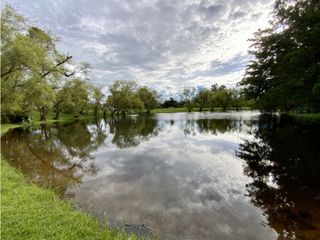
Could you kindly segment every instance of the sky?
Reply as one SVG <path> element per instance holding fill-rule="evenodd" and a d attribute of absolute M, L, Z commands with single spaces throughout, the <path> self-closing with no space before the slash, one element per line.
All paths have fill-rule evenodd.
<path fill-rule="evenodd" d="M 242 78 L 247 64 L 251 57 L 248 52 L 251 43 L 247 40 L 252 38 L 255 31 L 267 27 L 270 19 L 273 5 L 273 0 L 193 0 L 187 1 L 177 0 L 12 0 L 5 1 L 16 7 L 20 12 L 45 30 L 49 30 L 61 39 L 57 45 L 58 49 L 64 53 L 72 55 L 76 62 L 88 62 L 92 67 L 90 81 L 102 88 L 104 92 L 108 93 L 108 87 L 116 80 L 134 80 L 141 86 L 147 86 L 156 90 L 164 98 L 180 94 L 183 88 L 193 86 L 199 88 L 209 87 L 213 84 L 225 85 L 229 87 L 235 87 Z"/>

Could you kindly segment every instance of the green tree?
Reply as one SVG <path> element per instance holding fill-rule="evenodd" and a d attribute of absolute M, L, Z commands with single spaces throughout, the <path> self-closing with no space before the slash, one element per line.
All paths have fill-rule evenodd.
<path fill-rule="evenodd" d="M 211 94 L 209 90 L 205 89 L 199 91 L 195 98 L 195 102 L 198 103 L 200 112 L 204 109 L 203 108 L 207 107 L 209 105 L 210 97 Z"/>
<path fill-rule="evenodd" d="M 230 106 L 231 102 L 231 91 L 228 89 L 224 89 L 226 90 L 220 90 L 216 92 L 216 100 L 218 104 L 218 106 L 223 108 L 223 111 L 227 111 L 225 110 Z"/>
<path fill-rule="evenodd" d="M 184 101 L 187 108 L 190 113 L 192 109 L 194 104 L 194 100 L 196 93 L 196 89 L 193 87 L 185 87 L 183 90 L 182 94 L 183 96 L 183 101 Z"/>
<path fill-rule="evenodd" d="M 272 111 L 280 110 L 284 111 L 297 110 L 320 111 L 320 66 L 319 62 L 320 56 L 320 2 L 317 0 L 277 0 L 275 4 L 273 21 L 271 27 L 257 32 L 254 37 L 251 54 L 256 58 L 248 64 L 245 76 L 241 83 L 245 88 L 245 92 L 248 97 L 255 99 L 259 108 L 263 110 Z"/>
<path fill-rule="evenodd" d="M 233 106 L 237 107 L 237 111 L 240 106 L 240 102 L 242 104 L 240 101 L 240 91 L 235 89 L 229 89 L 224 85 L 219 86 L 218 84 L 215 84 L 211 86 L 210 93 L 209 106 L 211 107 L 211 111 L 213 111 L 215 106 L 216 107 L 222 107 L 225 112 L 228 107 Z"/>
<path fill-rule="evenodd" d="M 76 117 L 79 117 L 80 115 L 81 114 L 87 110 L 89 99 L 89 87 L 85 80 L 79 79 L 80 78 L 76 78 L 69 81 L 67 82 L 65 86 L 66 90 L 65 94 L 66 98 L 62 105 L 65 112 L 68 113 L 72 114 Z"/>
<path fill-rule="evenodd" d="M 28 86 L 30 86 L 30 90 L 26 92 L 26 98 L 24 102 L 25 106 L 24 109 L 29 109 L 31 110 L 27 112 L 29 112 L 35 109 L 35 110 L 39 112 L 40 116 L 40 121 L 45 121 L 50 110 L 54 105 L 56 94 L 55 90 L 49 84 L 44 81 L 40 81 L 34 80 L 32 79 Z"/>
<path fill-rule="evenodd" d="M 244 106 L 246 102 L 244 97 L 240 89 L 233 88 L 235 89 L 231 89 L 231 105 L 236 108 L 237 111 L 242 107 Z"/>
<path fill-rule="evenodd" d="M 142 101 L 143 105 L 143 106 L 147 111 L 148 114 L 150 114 L 151 110 L 157 107 L 158 103 L 157 98 L 157 93 L 154 91 L 146 87 L 141 87 L 140 89 L 139 87 L 137 94 L 138 98 Z"/>
<path fill-rule="evenodd" d="M 100 88 L 96 86 L 93 86 L 92 89 L 92 93 L 94 108 L 94 114 L 97 118 L 98 115 L 98 111 L 103 107 L 101 105 L 102 99 L 104 96 Z"/>
<path fill-rule="evenodd" d="M 116 111 L 119 116 L 120 112 L 121 114 L 125 115 L 125 113 L 132 109 L 137 108 L 141 108 L 141 101 L 138 101 L 137 97 L 136 96 L 136 91 L 137 85 L 134 81 L 116 80 L 110 87 L 111 96 L 108 97 L 107 102 L 108 107 L 111 109 L 111 114 L 113 115 Z"/>
<path fill-rule="evenodd" d="M 1 106 L 2 109 L 1 114 L 2 120 L 6 121 L 10 115 L 28 114 L 29 112 L 34 110 L 39 111 L 42 120 L 45 120 L 49 108 L 54 105 L 55 97 L 55 91 L 63 77 L 70 77 L 75 73 L 65 68 L 66 63 L 70 63 L 72 57 L 68 55 L 66 56 L 58 52 L 55 46 L 57 38 L 35 26 L 30 26 L 27 20 L 14 9 L 7 5 L 2 9 L 1 26 Z M 38 98 L 34 97 L 37 93 Z"/>

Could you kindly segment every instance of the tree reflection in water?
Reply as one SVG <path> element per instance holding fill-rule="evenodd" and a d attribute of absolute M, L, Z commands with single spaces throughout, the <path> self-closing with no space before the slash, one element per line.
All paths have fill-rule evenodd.
<path fill-rule="evenodd" d="M 113 136 L 112 143 L 116 145 L 119 148 L 124 148 L 133 147 L 139 145 L 141 141 L 146 141 L 150 138 L 157 135 L 160 129 L 157 126 L 157 120 L 152 117 L 138 116 L 135 117 L 108 118 L 104 121 L 110 126 L 110 132 Z"/>
<path fill-rule="evenodd" d="M 264 211 L 268 221 L 268 225 L 275 229 L 279 235 L 278 240 L 305 239 L 320 239 L 320 151 L 318 143 L 320 143 L 320 124 L 310 124 L 298 122 L 294 122 L 290 119 L 286 118 L 277 118 L 269 116 L 262 116 L 254 133 L 256 140 L 247 140 L 241 145 L 237 155 L 246 161 L 245 174 L 253 179 L 252 183 L 247 184 L 248 194 L 251 198 L 253 203 Z"/>
<path fill-rule="evenodd" d="M 192 136 L 191 142 L 197 143 L 196 135 L 200 136 L 206 134 L 207 140 L 213 134 L 223 139 L 225 134 L 236 133 L 246 133 L 240 136 L 248 136 L 251 130 L 250 139 L 244 140 L 236 154 L 245 161 L 244 173 L 253 179 L 246 187 L 251 201 L 265 213 L 268 225 L 279 233 L 278 240 L 295 239 L 320 239 L 320 151 L 319 147 L 320 139 L 320 124 L 311 124 L 294 122 L 286 118 L 276 118 L 268 116 L 261 116 L 259 120 L 255 118 L 243 119 L 232 118 L 220 119 L 182 119 L 179 114 L 177 120 L 167 119 L 162 121 L 154 117 L 137 116 L 133 117 L 107 119 L 93 123 L 79 122 L 51 127 L 43 126 L 34 130 L 15 129 L 2 137 L 2 154 L 15 166 L 32 179 L 43 184 L 51 186 L 63 194 L 69 186 L 81 183 L 83 175 L 94 175 L 98 170 L 93 160 L 93 156 L 106 141 L 108 132 L 110 140 L 116 147 L 111 149 L 107 154 L 120 149 L 138 146 L 142 142 L 157 136 L 165 142 L 167 135 L 158 134 L 161 130 L 165 134 L 166 128 L 175 130 L 174 135 L 180 136 L 177 132 L 182 130 L 185 136 Z M 128 168 L 128 176 L 139 176 L 145 174 L 145 167 L 153 168 L 154 161 L 149 161 L 147 154 L 136 157 L 132 155 L 127 164 L 146 160 L 144 164 Z M 166 169 L 157 170 L 158 177 L 164 175 L 173 170 L 171 166 Z M 238 146 L 236 142 L 232 151 Z M 159 155 L 159 162 L 163 163 Z"/>
<path fill-rule="evenodd" d="M 56 127 L 49 127 L 43 124 L 38 130 L 26 129 L 16 129 L 5 134 L 1 139 L 2 154 L 8 159 L 10 163 L 21 170 L 24 174 L 29 176 L 33 180 L 44 185 L 49 186 L 53 188 L 63 196 L 68 186 L 75 184 L 80 183 L 84 174 L 94 174 L 97 170 L 93 163 L 91 153 L 104 143 L 106 136 L 99 122 L 95 124 L 90 132 L 87 124 L 83 122 L 77 122 L 72 124 L 60 125 L 56 125 Z"/>

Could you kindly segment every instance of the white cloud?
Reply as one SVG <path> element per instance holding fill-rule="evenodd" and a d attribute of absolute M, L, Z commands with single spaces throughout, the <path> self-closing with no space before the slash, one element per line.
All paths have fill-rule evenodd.
<path fill-rule="evenodd" d="M 91 80 L 106 89 L 114 80 L 121 79 L 135 80 L 140 84 L 152 87 L 167 95 L 178 92 L 185 85 L 208 86 L 215 83 L 233 86 L 242 78 L 245 66 L 249 58 L 247 51 L 250 43 L 247 41 L 258 28 L 264 28 L 268 23 L 268 16 L 272 7 L 272 0 L 238 0 L 222 1 L 198 0 L 185 2 L 176 0 L 150 1 L 110 0 L 106 1 L 98 0 L 87 1 L 83 0 L 30 1 L 10 0 L 9 3 L 17 4 L 22 13 L 37 21 L 40 26 L 63 38 L 58 46 L 62 51 L 71 53 L 77 61 L 88 61 L 93 68 Z"/>

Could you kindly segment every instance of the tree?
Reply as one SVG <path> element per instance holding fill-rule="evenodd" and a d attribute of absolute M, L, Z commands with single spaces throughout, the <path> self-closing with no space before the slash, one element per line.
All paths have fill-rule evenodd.
<path fill-rule="evenodd" d="M 180 103 L 172 97 L 168 98 L 170 99 L 164 101 L 161 105 L 163 108 L 178 107 L 180 106 Z"/>
<path fill-rule="evenodd" d="M 65 101 L 63 105 L 64 105 L 65 112 L 72 114 L 76 117 L 78 117 L 87 109 L 89 100 L 89 87 L 85 80 L 84 80 L 77 78 L 76 79 L 72 79 L 72 80 L 67 82 L 66 86 L 67 90 L 67 101 Z"/>
<path fill-rule="evenodd" d="M 222 90 L 217 92 L 216 94 L 217 94 L 216 98 L 219 106 L 223 108 L 223 111 L 226 111 L 227 107 L 229 107 L 231 103 L 231 91 L 227 89 L 226 90 Z"/>
<path fill-rule="evenodd" d="M 137 85 L 134 81 L 116 80 L 110 87 L 111 96 L 109 96 L 107 100 L 107 104 L 112 111 L 112 116 L 116 111 L 119 116 L 120 112 L 121 114 L 125 115 L 125 113 L 132 109 L 136 107 L 141 108 L 141 101 L 139 102 L 136 98 L 136 93 L 135 91 L 137 87 Z"/>
<path fill-rule="evenodd" d="M 223 107 L 225 111 L 226 109 L 226 107 L 229 106 L 230 102 L 229 95 L 226 93 L 229 93 L 231 91 L 227 89 L 225 85 L 218 86 L 220 85 L 216 84 L 213 84 L 210 89 L 210 92 L 208 104 L 210 107 L 212 112 L 214 109 L 214 107 Z"/>
<path fill-rule="evenodd" d="M 210 95 L 211 95 L 209 90 L 205 89 L 200 91 L 199 91 L 195 98 L 195 102 L 197 102 L 199 104 L 200 112 L 204 109 L 203 108 L 208 106 L 210 99 Z"/>
<path fill-rule="evenodd" d="M 193 101 L 196 94 L 196 89 L 193 87 L 188 87 L 190 88 L 185 87 L 183 90 L 183 98 L 186 106 L 189 112 L 191 112 L 191 111 L 193 107 Z"/>
<path fill-rule="evenodd" d="M 211 113 L 212 112 L 214 111 L 214 107 L 218 107 L 218 101 L 217 96 L 218 96 L 217 92 L 219 91 L 213 91 L 211 90 L 209 98 L 209 104 Z"/>
<path fill-rule="evenodd" d="M 39 111 L 42 120 L 45 120 L 49 110 L 54 104 L 56 91 L 63 77 L 69 77 L 74 75 L 75 71 L 70 71 L 65 67 L 66 63 L 70 63 L 72 56 L 62 54 L 58 52 L 55 46 L 57 38 L 35 26 L 31 26 L 23 16 L 17 13 L 17 11 L 8 5 L 2 9 L 1 26 L 1 106 L 2 110 L 1 114 L 2 120 L 7 121 L 13 115 L 26 114 L 34 110 Z"/>
<path fill-rule="evenodd" d="M 157 95 L 155 91 L 150 89 L 146 87 L 141 87 L 143 88 L 139 88 L 137 94 L 138 97 L 143 103 L 144 108 L 146 109 L 148 114 L 150 114 L 151 110 L 157 107 L 158 104 L 157 99 Z"/>
<path fill-rule="evenodd" d="M 55 100 L 56 96 L 56 93 L 53 88 L 49 84 L 44 81 L 40 81 L 34 80 L 32 79 L 28 86 L 32 86 L 29 91 L 26 92 L 25 106 L 24 109 L 30 109 L 29 112 L 34 109 L 38 111 L 40 115 L 40 121 L 45 121 L 50 110 L 54 105 Z"/>
<path fill-rule="evenodd" d="M 255 58 L 248 64 L 245 76 L 240 84 L 245 87 L 245 92 L 247 97 L 255 99 L 259 108 L 268 111 L 274 111 L 278 110 L 285 111 L 295 110 L 316 111 L 320 111 L 320 66 L 319 62 L 320 56 L 320 2 L 317 0 L 277 0 L 275 4 L 273 21 L 271 27 L 257 32 L 254 36 L 251 54 L 253 54 Z"/>
<path fill-rule="evenodd" d="M 94 115 L 97 117 L 99 109 L 101 109 L 101 102 L 104 95 L 103 94 L 100 88 L 99 88 L 95 86 L 93 86 L 92 89 L 93 92 L 92 95 L 94 103 Z"/>
<path fill-rule="evenodd" d="M 232 106 L 236 108 L 237 111 L 242 107 L 244 106 L 245 102 L 244 96 L 242 95 L 241 90 L 237 89 L 233 88 L 235 89 L 231 89 L 231 102 Z"/>

